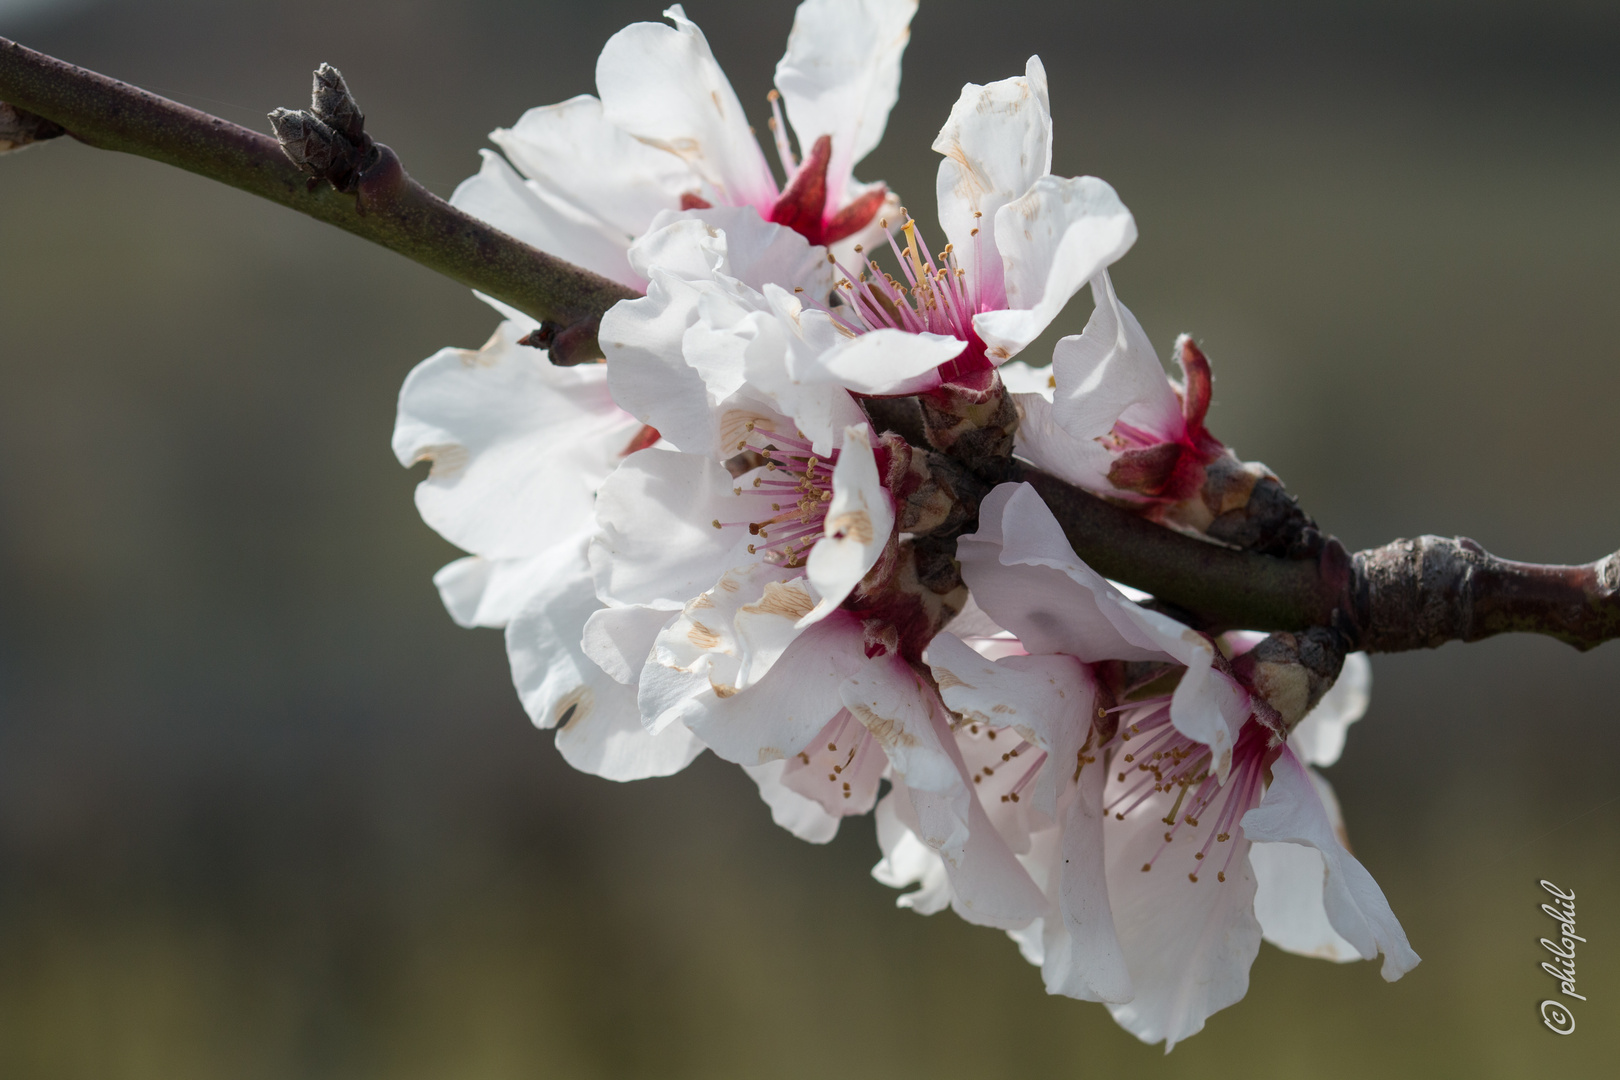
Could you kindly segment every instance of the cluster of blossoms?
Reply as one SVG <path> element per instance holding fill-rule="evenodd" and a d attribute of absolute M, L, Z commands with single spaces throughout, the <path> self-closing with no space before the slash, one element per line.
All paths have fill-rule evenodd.
<path fill-rule="evenodd" d="M 1328 694 L 1244 634 L 1213 639 L 1132 600 L 1081 562 L 1033 487 L 996 481 L 1013 456 L 1167 525 L 1201 535 L 1264 470 L 1242 464 L 1205 430 L 1210 368 L 1190 339 L 1176 344 L 1184 379 L 1172 382 L 1107 275 L 1136 239 L 1134 219 L 1104 181 L 1050 176 L 1052 126 L 1045 74 L 1036 58 L 1021 76 L 964 88 L 937 139 L 940 248 L 881 184 L 857 184 L 851 170 L 877 144 L 896 96 L 914 0 L 805 0 L 770 94 L 780 185 L 702 34 L 679 8 L 615 34 L 597 64 L 598 93 L 527 113 L 453 201 L 517 237 L 645 292 L 608 312 L 599 329 L 606 364 L 559 367 L 522 342 L 536 324 L 513 311 L 482 350 L 445 350 L 419 365 L 402 388 L 394 447 L 402 463 L 432 462 L 416 498 L 426 523 L 470 553 L 434 578 L 452 618 L 466 626 L 504 627 L 516 687 L 528 712 L 573 766 L 618 781 L 675 773 L 707 749 L 747 770 L 778 823 L 808 841 L 829 841 L 844 817 L 876 811 L 881 882 L 912 890 L 899 903 L 1007 930 L 1053 992 L 1104 1003 L 1139 1038 L 1172 1046 L 1243 995 L 1260 940 L 1336 961 L 1379 956 L 1391 980 L 1418 962 L 1375 882 L 1345 848 L 1335 799 L 1311 766 L 1332 763 L 1366 701 L 1366 658 L 1353 654 Z M 1087 284 L 1097 304 L 1084 333 L 1058 342 L 1050 370 L 1011 363 Z"/>

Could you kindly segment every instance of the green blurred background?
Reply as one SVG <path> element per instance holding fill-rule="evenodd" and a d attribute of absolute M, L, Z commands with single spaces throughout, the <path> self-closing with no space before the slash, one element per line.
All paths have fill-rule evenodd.
<path fill-rule="evenodd" d="M 0 163 L 0 1076 L 29 1078 L 1086 1076 L 1599 1077 L 1620 1060 L 1619 645 L 1586 654 L 1524 636 L 1375 660 L 1375 704 L 1332 770 L 1358 854 L 1381 883 L 1425 963 L 1392 987 L 1368 964 L 1336 966 L 1262 949 L 1248 997 L 1167 1058 L 1115 1028 L 1101 1007 L 1045 997 L 1037 974 L 997 932 L 905 912 L 866 873 L 877 856 L 869 819 L 817 849 L 778 830 L 740 772 L 706 757 L 678 778 L 621 786 L 571 772 L 517 706 L 498 634 L 457 630 L 440 609 L 429 575 L 456 553 L 421 524 L 388 445 L 398 385 L 413 363 L 444 345 L 480 345 L 496 318 L 463 288 L 354 238 L 187 174 L 61 141 Z M 887 179 L 930 219 L 934 136 L 961 84 L 1009 76 L 1036 50 L 1050 72 L 1058 173 L 1105 176 L 1137 214 L 1142 237 L 1115 280 L 1162 350 L 1179 330 L 1196 332 L 1217 365 L 1214 430 L 1247 457 L 1265 460 L 1352 549 L 1423 532 L 1470 535 L 1501 555 L 1583 562 L 1620 546 L 1620 380 L 1614 335 L 1620 252 L 1620 12 L 1612 2 L 1161 3 L 929 0 L 918 17 L 889 134 L 859 175 Z M 592 90 L 595 53 L 617 26 L 659 15 L 655 2 L 0 0 L 0 33 L 256 128 L 274 105 L 302 106 L 317 61 L 343 69 L 381 139 L 441 195 L 474 170 L 485 133 L 534 106 Z M 759 123 L 792 4 L 694 0 L 688 5 Z M 1576 891 L 1583 936 L 1575 1034 L 1559 1039 L 1541 1026 L 1541 877 Z M 1090 306 L 1080 299 L 1059 328 L 1076 333 Z"/>

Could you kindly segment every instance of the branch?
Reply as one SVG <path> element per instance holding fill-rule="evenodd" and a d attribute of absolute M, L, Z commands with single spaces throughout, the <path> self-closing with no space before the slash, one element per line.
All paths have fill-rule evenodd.
<path fill-rule="evenodd" d="M 314 183 L 284 154 L 277 140 L 99 74 L 65 63 L 0 37 L 0 100 L 52 122 L 86 145 L 139 155 L 190 171 L 262 197 L 376 242 L 444 275 L 511 305 L 549 326 L 552 336 L 571 347 L 563 361 L 600 357 L 595 338 L 596 321 L 614 302 L 639 295 L 630 289 L 533 248 L 450 206 L 408 177 L 395 153 L 381 145 L 348 194 Z"/>
<path fill-rule="evenodd" d="M 1353 648 L 1377 653 L 1437 647 L 1449 641 L 1471 642 L 1510 631 L 1549 635 L 1584 651 L 1620 636 L 1620 552 L 1582 566 L 1537 565 L 1493 557 L 1472 540 L 1431 537 L 1397 541 L 1350 556 L 1336 539 L 1327 538 L 1313 558 L 1288 559 L 1217 545 L 1153 524 L 1132 512 L 1016 460 L 1009 479 L 1030 482 L 1047 502 L 1077 554 L 1101 574 L 1152 593 L 1202 629 L 1302 630 L 1328 626 L 1344 635 Z"/>

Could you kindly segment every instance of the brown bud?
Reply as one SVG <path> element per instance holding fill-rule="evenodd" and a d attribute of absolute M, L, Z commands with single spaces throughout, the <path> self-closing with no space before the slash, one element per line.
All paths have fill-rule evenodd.
<path fill-rule="evenodd" d="M 62 127 L 42 117 L 4 102 L 0 102 L 0 153 L 7 153 L 27 148 L 37 143 L 61 136 L 66 133 Z"/>
<path fill-rule="evenodd" d="M 314 73 L 311 112 L 330 127 L 356 146 L 360 146 L 364 139 L 364 117 L 340 72 L 329 64 L 323 63 Z"/>
<path fill-rule="evenodd" d="M 284 153 L 301 169 L 318 178 L 327 178 L 347 165 L 353 153 L 352 146 L 323 121 L 307 111 L 279 108 L 268 114 L 272 127 Z"/>

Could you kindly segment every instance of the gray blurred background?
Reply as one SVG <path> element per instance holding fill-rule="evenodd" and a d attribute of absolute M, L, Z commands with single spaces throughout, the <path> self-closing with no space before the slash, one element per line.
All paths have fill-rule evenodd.
<path fill-rule="evenodd" d="M 453 627 L 428 580 L 455 552 L 420 523 L 388 445 L 398 385 L 414 363 L 445 345 L 479 346 L 497 321 L 468 291 L 378 248 L 206 180 L 63 141 L 0 160 L 0 1069 L 4 1077 L 688 1077 L 1229 1076 L 1600 1077 L 1620 1055 L 1619 644 L 1587 654 L 1524 636 L 1375 660 L 1375 704 L 1332 770 L 1359 856 L 1378 878 L 1425 963 L 1392 987 L 1368 964 L 1336 966 L 1262 949 L 1248 997 L 1167 1058 L 1115 1028 L 1101 1007 L 1045 997 L 1035 972 L 997 932 L 903 911 L 866 873 L 878 855 L 868 819 L 818 849 L 778 831 L 742 774 L 707 757 L 677 778 L 621 786 L 570 772 L 514 700 L 499 634 Z M 1197 333 L 1217 366 L 1214 430 L 1247 457 L 1266 461 L 1352 549 L 1423 532 L 1466 534 L 1511 558 L 1584 562 L 1620 546 L 1615 298 L 1620 277 L 1620 9 L 1594 2 L 1155 3 L 929 0 L 918 17 L 889 134 L 858 175 L 889 180 L 924 222 L 932 218 L 932 139 L 962 83 L 1009 76 L 1036 50 L 1050 71 L 1058 174 L 1097 173 L 1115 184 L 1142 228 L 1115 281 L 1163 351 L 1179 330 Z M 0 0 L 0 34 L 263 130 L 270 107 L 302 105 L 317 61 L 341 67 L 380 138 L 441 195 L 474 170 L 486 132 L 535 106 L 593 90 L 594 57 L 614 28 L 659 14 L 655 2 Z M 758 123 L 793 5 L 692 0 L 688 5 Z M 1576 891 L 1583 934 L 1576 1033 L 1560 1039 L 1541 1027 L 1541 877 Z M 1082 297 L 1059 327 L 1077 333 L 1090 306 Z"/>

